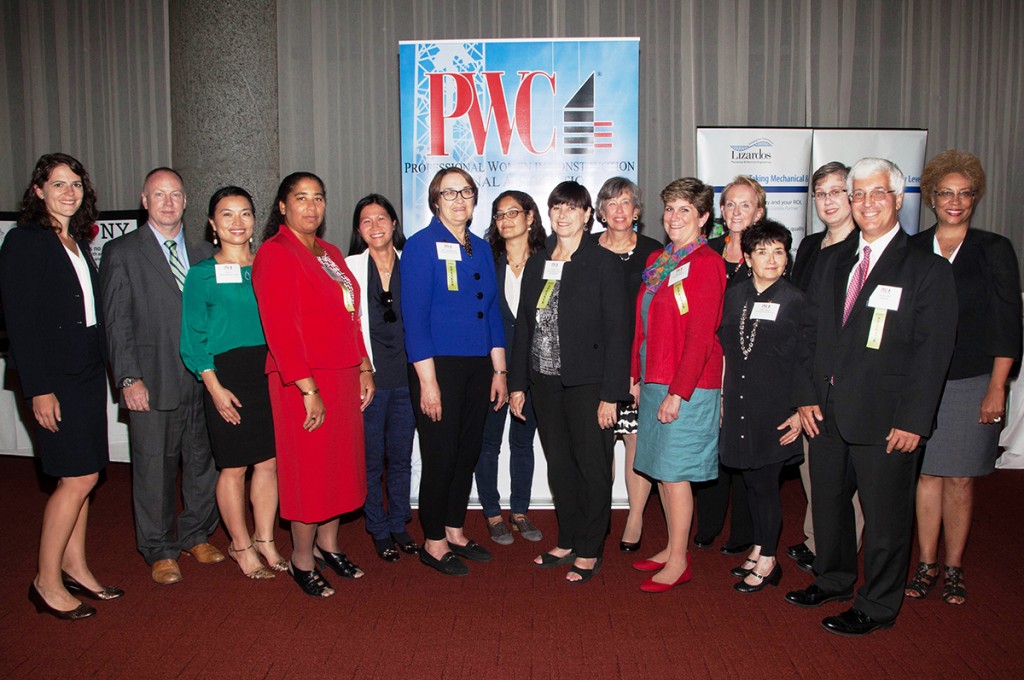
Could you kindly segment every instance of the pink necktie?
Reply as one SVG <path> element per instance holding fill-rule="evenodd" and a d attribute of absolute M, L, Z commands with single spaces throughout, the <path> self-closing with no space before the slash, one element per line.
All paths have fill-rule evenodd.
<path fill-rule="evenodd" d="M 870 246 L 864 246 L 863 251 L 864 255 L 862 260 L 855 271 L 849 285 L 846 296 L 843 315 L 843 326 L 845 326 L 860 292 L 866 280 L 870 263 L 870 255 L 871 251 Z"/>

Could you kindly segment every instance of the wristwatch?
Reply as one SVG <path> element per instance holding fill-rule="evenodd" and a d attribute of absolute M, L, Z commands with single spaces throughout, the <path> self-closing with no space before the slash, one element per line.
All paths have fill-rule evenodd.
<path fill-rule="evenodd" d="M 119 388 L 124 389 L 128 387 L 141 380 L 141 378 L 133 377 L 127 377 L 123 379 L 119 384 Z"/>

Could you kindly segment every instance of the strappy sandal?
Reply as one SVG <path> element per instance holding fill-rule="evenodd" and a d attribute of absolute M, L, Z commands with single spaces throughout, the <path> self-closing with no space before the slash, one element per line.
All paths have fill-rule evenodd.
<path fill-rule="evenodd" d="M 910 581 L 906 585 L 904 595 L 910 599 L 922 599 L 935 587 L 938 577 L 938 563 L 929 563 L 919 562 L 914 575 Z M 932 574 L 927 573 L 932 570 L 936 571 Z"/>
<path fill-rule="evenodd" d="M 344 553 L 336 552 L 330 552 L 316 546 L 319 555 L 314 554 L 314 561 L 322 568 L 329 567 L 341 577 L 349 579 L 357 579 L 363 576 L 364 572 L 348 558 Z"/>
<path fill-rule="evenodd" d="M 279 556 L 278 562 L 271 563 L 269 559 L 257 548 L 257 552 L 267 560 L 269 566 L 273 571 L 280 572 L 288 571 L 288 563 L 282 558 Z M 264 540 L 256 539 L 253 535 L 252 540 L 255 544 L 274 544 L 274 538 Z"/>
<path fill-rule="evenodd" d="M 274 578 L 275 574 L 261 564 L 256 568 L 249 572 L 245 572 L 242 568 L 237 556 L 240 554 L 254 549 L 254 545 L 251 543 L 246 548 L 236 549 L 230 544 L 227 549 L 229 557 L 239 565 L 240 570 L 242 570 L 243 575 L 250 579 L 257 580 L 266 580 Z"/>
<path fill-rule="evenodd" d="M 294 580 L 305 593 L 311 596 L 319 598 L 325 598 L 333 596 L 336 593 L 316 567 L 309 571 L 304 571 L 297 569 L 292 562 L 290 566 L 290 572 Z"/>
<path fill-rule="evenodd" d="M 945 574 L 944 585 L 942 598 L 945 603 L 956 606 L 966 604 L 967 594 L 963 577 L 963 567 L 957 567 L 947 566 L 944 568 Z"/>

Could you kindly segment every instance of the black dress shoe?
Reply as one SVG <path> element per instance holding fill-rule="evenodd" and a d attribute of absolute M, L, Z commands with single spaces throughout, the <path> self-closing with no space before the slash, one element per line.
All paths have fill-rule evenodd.
<path fill-rule="evenodd" d="M 452 552 L 448 552 L 439 559 L 433 557 L 426 549 L 422 549 L 419 553 L 419 558 L 422 563 L 446 575 L 453 576 L 464 576 L 470 573 L 468 567 Z"/>
<path fill-rule="evenodd" d="M 810 553 L 809 555 L 802 556 L 796 559 L 797 567 L 806 572 L 813 574 L 813 566 L 815 559 L 814 553 Z"/>
<path fill-rule="evenodd" d="M 100 591 L 93 591 L 84 586 L 66 572 L 61 571 L 63 584 L 70 594 L 79 595 L 96 600 L 110 600 L 122 597 L 125 593 L 123 589 L 115 586 L 106 586 Z"/>
<path fill-rule="evenodd" d="M 450 551 L 459 556 L 472 561 L 483 562 L 492 560 L 492 554 L 487 550 L 472 540 L 468 540 L 466 544 L 461 546 L 448 542 L 448 546 Z"/>
<path fill-rule="evenodd" d="M 751 549 L 752 543 L 733 545 L 727 544 L 720 549 L 720 553 L 727 555 L 735 555 L 747 552 Z"/>
<path fill-rule="evenodd" d="M 836 616 L 827 617 L 821 621 L 821 627 L 829 632 L 844 636 L 859 637 L 875 631 L 889 628 L 893 626 L 896 621 L 876 621 L 854 607 Z"/>
<path fill-rule="evenodd" d="M 698 548 L 707 548 L 713 545 L 715 538 L 702 538 L 695 536 L 693 540 L 694 545 Z"/>
<path fill-rule="evenodd" d="M 85 603 L 80 603 L 79 606 L 72 610 L 59 610 L 49 605 L 35 587 L 34 583 L 30 583 L 28 591 L 28 599 L 34 606 L 38 613 L 47 613 L 59 619 L 71 621 L 78 620 L 90 617 L 96 614 L 97 610 L 93 607 Z"/>
<path fill-rule="evenodd" d="M 766 575 L 759 574 L 758 572 L 752 570 L 750 573 L 759 580 L 757 584 L 750 585 L 744 579 L 734 584 L 734 588 L 737 592 L 744 593 L 750 593 L 757 592 L 763 589 L 766 585 L 770 585 L 774 587 L 778 586 L 781 580 L 782 572 L 780 564 L 776 563 L 772 570 Z"/>
<path fill-rule="evenodd" d="M 785 597 L 786 601 L 797 606 L 808 608 L 814 608 L 831 601 L 847 601 L 852 599 L 853 595 L 852 590 L 840 593 L 830 593 L 813 584 L 804 589 L 790 592 Z"/>
<path fill-rule="evenodd" d="M 733 568 L 730 572 L 731 575 L 737 578 L 745 578 L 751 571 L 753 567 L 746 567 L 747 564 L 756 565 L 757 561 L 756 559 L 747 558 L 742 565 Z"/>
<path fill-rule="evenodd" d="M 406 531 L 400 534 L 392 534 L 392 538 L 402 552 L 411 555 L 415 555 L 419 554 L 421 548 L 419 544 L 418 545 Z"/>
<path fill-rule="evenodd" d="M 787 555 L 791 558 L 795 560 L 808 555 L 813 556 L 814 554 L 807 546 L 805 542 L 803 542 L 787 547 Z"/>
<path fill-rule="evenodd" d="M 389 539 L 378 540 L 374 540 L 376 553 L 381 560 L 388 562 L 397 562 L 400 558 L 400 554 L 396 545 Z"/>
<path fill-rule="evenodd" d="M 637 552 L 640 548 L 642 543 L 642 539 L 635 542 L 620 541 L 619 548 L 621 552 L 630 553 Z"/>

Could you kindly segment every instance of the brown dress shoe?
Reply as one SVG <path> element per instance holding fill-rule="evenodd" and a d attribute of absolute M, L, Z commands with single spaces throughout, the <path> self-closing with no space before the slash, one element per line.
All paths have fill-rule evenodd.
<path fill-rule="evenodd" d="M 182 578 L 180 569 L 176 560 L 168 558 L 156 561 L 152 565 L 152 577 L 155 582 L 162 585 L 167 585 L 179 582 Z"/>
<path fill-rule="evenodd" d="M 224 554 L 211 544 L 207 542 L 204 542 L 182 551 L 189 554 L 201 564 L 214 564 L 224 561 L 225 557 Z"/>

